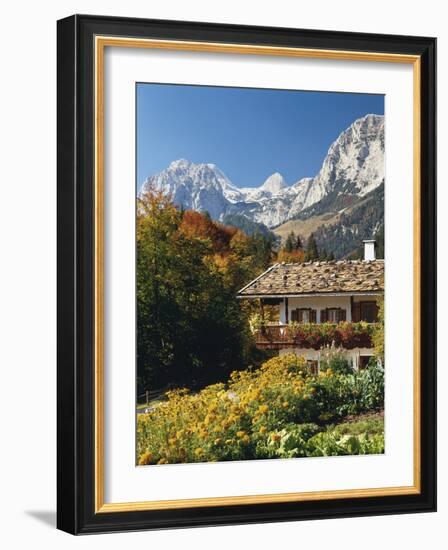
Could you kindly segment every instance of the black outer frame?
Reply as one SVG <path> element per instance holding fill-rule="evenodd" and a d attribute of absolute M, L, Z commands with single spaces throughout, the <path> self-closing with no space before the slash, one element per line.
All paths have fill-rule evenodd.
<path fill-rule="evenodd" d="M 73 534 L 313 519 L 436 511 L 436 205 L 436 38 L 261 27 L 79 15 L 75 15 L 58 21 L 57 32 L 58 151 L 57 155 L 58 205 L 58 275 L 57 312 L 58 320 L 57 433 L 58 437 L 57 476 L 57 528 Z M 417 495 L 388 496 L 287 503 L 253 504 L 181 509 L 106 513 L 94 514 L 94 183 L 94 35 L 235 43 L 420 55 L 421 59 L 421 266 L 421 493 Z"/>

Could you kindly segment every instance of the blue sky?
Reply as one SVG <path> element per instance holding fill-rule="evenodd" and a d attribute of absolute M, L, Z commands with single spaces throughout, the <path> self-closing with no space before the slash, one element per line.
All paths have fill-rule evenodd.
<path fill-rule="evenodd" d="M 184 158 L 195 163 L 215 163 L 237 187 L 251 187 L 261 185 L 268 176 L 279 171 L 290 185 L 304 176 L 314 176 L 319 170 L 330 145 L 354 120 L 369 113 L 384 114 L 384 95 L 255 89 L 138 83 L 137 88 L 137 185 L 139 189 L 146 177 L 162 171 L 174 160 Z"/>

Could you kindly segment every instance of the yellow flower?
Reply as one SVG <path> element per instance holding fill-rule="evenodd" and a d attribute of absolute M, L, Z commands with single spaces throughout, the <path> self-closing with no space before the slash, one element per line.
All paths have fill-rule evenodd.
<path fill-rule="evenodd" d="M 171 437 L 173 438 L 169 438 L 168 443 L 169 441 L 169 445 L 174 446 L 176 444 L 177 440 L 177 438 L 175 437 Z"/>
<path fill-rule="evenodd" d="M 231 444 L 233 443 L 233 439 L 228 439 L 224 442 L 227 444 Z"/>
<path fill-rule="evenodd" d="M 285 402 L 283 402 L 282 406 L 285 410 L 286 409 L 289 407 L 289 404 L 286 400 Z"/>
<path fill-rule="evenodd" d="M 260 433 L 262 434 L 267 432 L 267 428 L 265 426 L 261 426 L 259 430 Z"/>
<path fill-rule="evenodd" d="M 269 408 L 267 405 L 260 405 L 258 409 L 258 411 L 262 414 L 264 414 L 268 412 Z"/>
<path fill-rule="evenodd" d="M 138 463 L 140 464 L 138 465 L 146 465 L 150 464 L 153 458 L 153 455 L 149 450 L 142 455 L 141 456 Z"/>
<path fill-rule="evenodd" d="M 271 439 L 276 442 L 280 441 L 281 437 L 279 434 L 274 433 L 274 434 L 271 435 Z"/>
<path fill-rule="evenodd" d="M 241 430 L 236 433 L 236 434 L 239 438 L 243 438 L 246 434 L 247 433 L 243 430 Z"/>
<path fill-rule="evenodd" d="M 194 452 L 195 455 L 197 456 L 201 456 L 203 453 L 203 449 L 201 448 L 196 448 Z"/>
<path fill-rule="evenodd" d="M 222 443 L 222 438 L 219 438 L 219 437 L 215 439 L 214 442 L 215 445 L 218 445 Z"/>
<path fill-rule="evenodd" d="M 250 439 L 249 435 L 245 434 L 247 435 L 244 435 L 242 439 L 245 444 L 246 442 L 246 444 L 250 442 Z"/>
<path fill-rule="evenodd" d="M 168 464 L 168 462 L 165 458 L 161 458 L 157 463 L 158 464 Z"/>
<path fill-rule="evenodd" d="M 216 416 L 213 414 L 209 414 L 205 417 L 204 422 L 205 423 L 203 424 L 208 425 L 214 420 L 215 420 Z"/>

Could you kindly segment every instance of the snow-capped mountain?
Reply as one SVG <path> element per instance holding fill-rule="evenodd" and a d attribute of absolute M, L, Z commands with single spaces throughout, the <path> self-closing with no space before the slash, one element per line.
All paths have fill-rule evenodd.
<path fill-rule="evenodd" d="M 275 195 L 281 195 L 284 189 L 288 187 L 288 185 L 281 174 L 276 172 L 268 177 L 265 181 L 260 187 L 252 188 L 241 188 L 240 190 L 244 195 L 246 200 L 259 200 L 265 198 L 270 198 Z"/>
<path fill-rule="evenodd" d="M 243 215 L 253 221 L 274 227 L 320 204 L 329 209 L 341 196 L 362 197 L 378 187 L 384 180 L 384 116 L 370 114 L 357 120 L 336 139 L 329 149 L 319 173 L 314 177 L 302 178 L 289 187 L 282 175 L 277 172 L 268 177 L 263 184 L 256 188 L 237 188 L 215 164 L 195 164 L 183 159 L 172 162 L 169 167 L 158 174 L 147 178 L 142 187 L 142 192 L 152 187 L 159 189 L 171 194 L 175 203 L 189 209 L 208 211 L 212 218 L 220 220 L 226 215 Z"/>
<path fill-rule="evenodd" d="M 279 194 L 288 185 L 281 174 L 276 172 L 268 177 L 262 185 L 261 184 L 260 190 L 264 192 L 271 193 L 271 195 Z"/>
<path fill-rule="evenodd" d="M 150 185 L 165 192 L 171 194 L 175 203 L 182 206 L 186 209 L 190 209 L 209 212 L 212 218 L 219 219 L 227 210 L 230 204 L 244 200 L 244 196 L 214 164 L 194 164 L 184 159 L 180 159 L 173 162 L 164 170 L 158 174 L 147 179 L 142 188 L 143 193 Z"/>
<path fill-rule="evenodd" d="M 359 194 L 357 195 L 364 196 L 378 186 L 384 179 L 384 116 L 368 115 L 356 121 L 345 131 L 339 137 L 331 146 L 325 159 L 322 167 L 316 179 L 316 183 L 328 190 L 337 186 L 340 191 Z"/>

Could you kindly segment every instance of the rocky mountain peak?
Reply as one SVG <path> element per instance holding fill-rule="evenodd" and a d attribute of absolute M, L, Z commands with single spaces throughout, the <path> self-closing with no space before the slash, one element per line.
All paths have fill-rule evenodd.
<path fill-rule="evenodd" d="M 275 194 L 280 193 L 288 185 L 281 174 L 276 172 L 270 176 L 266 179 L 259 189 Z"/>
<path fill-rule="evenodd" d="M 184 170 L 188 169 L 191 165 L 191 162 L 185 159 L 181 158 L 182 159 L 175 160 L 171 162 L 168 168 L 173 170 L 180 169 Z"/>
<path fill-rule="evenodd" d="M 282 176 L 277 172 L 268 177 L 264 183 L 254 188 L 239 188 L 233 185 L 227 176 L 213 163 L 193 163 L 185 159 L 179 159 L 172 162 L 169 167 L 158 174 L 148 177 L 142 188 L 143 193 L 148 186 L 154 186 L 171 194 L 175 203 L 187 209 L 207 210 L 214 219 L 221 220 L 227 215 L 242 215 L 252 221 L 272 227 L 298 216 L 316 205 L 320 205 L 320 211 L 335 209 L 340 197 L 356 197 L 361 198 L 380 186 L 384 181 L 384 119 L 382 115 L 368 114 L 352 123 L 347 129 L 343 131 L 330 147 L 319 172 L 315 177 L 302 178 L 289 187 Z"/>

